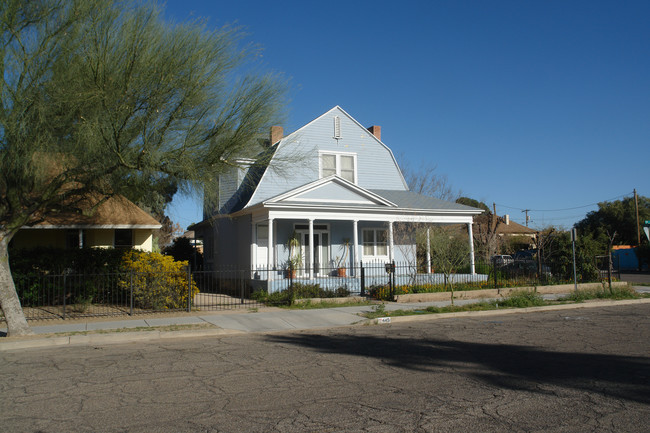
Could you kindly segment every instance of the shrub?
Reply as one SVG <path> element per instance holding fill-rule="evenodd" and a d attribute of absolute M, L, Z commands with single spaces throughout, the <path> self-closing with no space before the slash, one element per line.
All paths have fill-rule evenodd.
<path fill-rule="evenodd" d="M 370 296 L 374 299 L 385 301 L 392 301 L 392 299 L 390 291 L 390 287 L 387 285 L 374 285 L 369 288 L 368 292 Z"/>
<path fill-rule="evenodd" d="M 561 298 L 561 300 L 576 302 L 581 302 L 593 299 L 634 299 L 640 296 L 632 289 L 628 287 L 613 287 L 611 293 L 609 289 L 603 289 L 581 290 L 575 291 Z"/>
<path fill-rule="evenodd" d="M 324 289 L 318 284 L 294 283 L 292 288 L 270 293 L 263 291 L 254 292 L 252 296 L 255 300 L 269 304 L 276 305 L 291 305 L 294 299 L 323 298 L 346 297 L 350 295 L 349 289 L 345 285 L 334 290 Z"/>
<path fill-rule="evenodd" d="M 22 307 L 33 307 L 40 306 L 42 289 L 41 282 L 38 277 L 34 272 L 30 272 L 26 275 L 20 275 L 14 276 L 14 281 L 17 293 L 19 297 Z"/>
<path fill-rule="evenodd" d="M 190 238 L 180 237 L 175 239 L 172 244 L 164 249 L 163 254 L 172 256 L 176 261 L 187 261 L 193 264 L 193 268 L 202 269 L 203 263 L 203 256 L 191 243 Z"/>
<path fill-rule="evenodd" d="M 132 285 L 134 304 L 137 308 L 150 309 L 178 309 L 183 308 L 187 305 L 188 295 L 188 277 L 185 269 L 188 265 L 187 261 L 174 261 L 171 256 L 165 256 L 159 253 L 149 253 L 130 250 L 123 255 L 123 269 L 126 273 L 119 286 L 128 291 Z M 200 291 L 192 279 L 191 284 L 191 296 L 193 297 Z"/>
<path fill-rule="evenodd" d="M 58 248 L 36 248 L 38 249 L 10 250 L 10 264 L 14 277 L 22 275 L 32 275 L 61 274 L 65 271 L 76 274 L 114 273 L 119 271 L 122 260 L 123 251 L 112 249 L 88 248 L 66 250 Z"/>
<path fill-rule="evenodd" d="M 542 296 L 535 292 L 525 291 L 518 291 L 512 293 L 509 297 L 501 301 L 498 301 L 498 306 L 506 307 L 519 308 L 523 308 L 537 306 L 542 306 L 546 304 Z"/>
<path fill-rule="evenodd" d="M 334 290 L 324 289 L 318 284 L 294 283 L 292 289 L 294 299 L 319 298 L 323 298 L 346 297 L 350 295 L 350 291 L 345 287 L 340 287 Z"/>

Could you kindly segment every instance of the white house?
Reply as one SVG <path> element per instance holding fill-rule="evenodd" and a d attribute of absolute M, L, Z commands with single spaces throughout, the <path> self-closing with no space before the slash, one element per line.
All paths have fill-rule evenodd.
<path fill-rule="evenodd" d="M 472 216 L 482 213 L 480 209 L 444 201 L 410 192 L 392 152 L 381 140 L 380 126 L 365 128 L 341 108 L 337 106 L 284 138 L 280 127 L 272 127 L 270 145 L 263 151 L 270 156 L 265 163 L 245 160 L 241 169 L 234 169 L 219 179 L 218 209 L 207 210 L 203 221 L 190 227 L 204 242 L 204 259 L 207 270 L 229 266 L 245 269 L 277 270 L 279 272 L 257 273 L 256 278 L 276 278 L 290 257 L 287 242 L 295 234 L 299 244 L 302 277 L 311 278 L 332 275 L 336 268 L 342 266 L 352 270 L 358 262 L 404 260 L 409 253 L 415 253 L 415 240 L 399 241 L 394 234 L 396 223 L 465 224 L 472 240 Z M 471 268 L 473 273 L 473 247 L 470 240 Z"/>

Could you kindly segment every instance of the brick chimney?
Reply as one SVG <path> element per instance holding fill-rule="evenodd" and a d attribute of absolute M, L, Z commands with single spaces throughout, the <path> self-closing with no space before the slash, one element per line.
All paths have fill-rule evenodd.
<path fill-rule="evenodd" d="M 270 131 L 270 145 L 273 145 L 283 138 L 283 127 L 281 126 L 271 126 Z"/>
<path fill-rule="evenodd" d="M 374 125 L 367 128 L 378 140 L 381 140 L 381 126 Z"/>

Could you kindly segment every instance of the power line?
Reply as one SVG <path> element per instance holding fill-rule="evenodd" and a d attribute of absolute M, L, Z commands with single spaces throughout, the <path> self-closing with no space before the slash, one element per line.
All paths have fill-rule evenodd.
<path fill-rule="evenodd" d="M 580 209 L 589 207 L 597 205 L 603 201 L 598 202 L 580 206 L 568 208 L 558 209 L 526 209 L 517 207 L 513 207 L 500 204 L 497 204 L 497 206 L 504 208 L 522 211 L 523 212 L 527 211 L 530 212 L 556 212 L 572 210 Z M 608 199 L 604 200 L 604 202 L 612 201 L 618 199 L 629 196 L 631 194 L 629 193 L 624 194 Z"/>

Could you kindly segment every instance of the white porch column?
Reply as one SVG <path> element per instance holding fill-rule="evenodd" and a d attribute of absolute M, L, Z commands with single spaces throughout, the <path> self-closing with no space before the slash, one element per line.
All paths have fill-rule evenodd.
<path fill-rule="evenodd" d="M 430 235 L 430 229 L 431 228 L 427 227 L 426 234 L 426 244 L 427 242 L 426 251 L 426 264 L 427 270 L 426 268 L 426 273 L 431 273 L 431 256 Z"/>
<path fill-rule="evenodd" d="M 268 222 L 268 236 L 267 259 L 267 268 L 269 271 L 269 279 L 271 279 L 272 272 L 271 271 L 274 267 L 274 241 L 273 237 L 274 227 L 274 219 L 269 217 Z"/>
<path fill-rule="evenodd" d="M 389 261 L 393 262 L 392 261 L 394 258 L 393 250 L 394 246 L 393 227 L 393 222 L 389 220 Z"/>
<path fill-rule="evenodd" d="M 257 269 L 257 249 L 258 245 L 257 238 L 257 224 L 253 221 L 251 225 L 251 242 L 250 255 L 251 269 L 251 273 L 254 274 Z"/>
<path fill-rule="evenodd" d="M 356 269 L 359 264 L 358 256 L 360 257 L 359 253 L 358 232 L 358 220 L 353 220 L 353 249 L 352 266 L 353 264 L 352 274 L 356 277 Z"/>
<path fill-rule="evenodd" d="M 84 233 L 83 229 L 79 229 L 79 247 L 80 249 L 83 248 L 84 244 Z"/>
<path fill-rule="evenodd" d="M 313 280 L 314 274 L 314 219 L 309 219 L 309 247 L 308 245 L 309 253 L 308 251 L 309 259 L 309 278 Z"/>
<path fill-rule="evenodd" d="M 472 275 L 476 274 L 475 273 L 475 259 L 474 254 L 473 237 L 472 224 L 471 222 L 467 224 L 468 226 L 469 248 L 470 246 L 470 270 Z"/>

